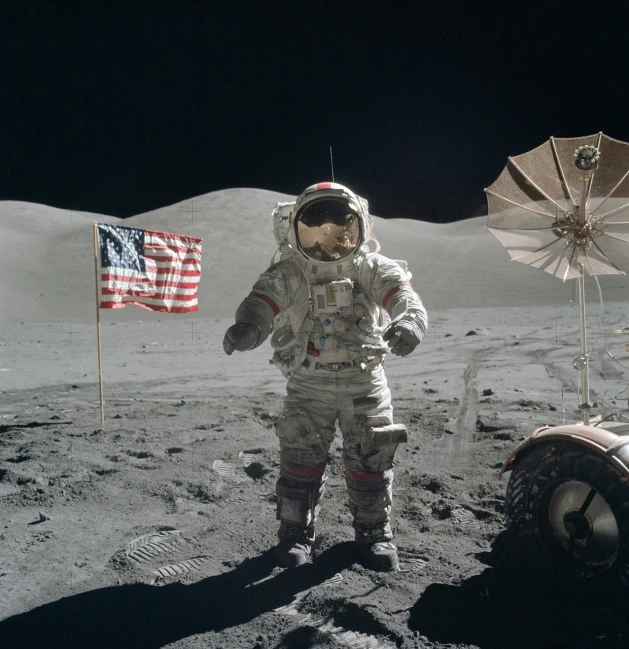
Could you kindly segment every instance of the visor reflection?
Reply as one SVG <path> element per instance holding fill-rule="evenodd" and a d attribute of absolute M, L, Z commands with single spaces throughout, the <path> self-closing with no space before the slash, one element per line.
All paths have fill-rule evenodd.
<path fill-rule="evenodd" d="M 346 257 L 356 249 L 359 243 L 360 236 L 359 217 L 346 202 L 328 199 L 314 202 L 308 205 L 302 212 L 298 213 L 296 220 L 298 242 L 302 250 L 311 258 L 318 261 L 337 261 Z"/>

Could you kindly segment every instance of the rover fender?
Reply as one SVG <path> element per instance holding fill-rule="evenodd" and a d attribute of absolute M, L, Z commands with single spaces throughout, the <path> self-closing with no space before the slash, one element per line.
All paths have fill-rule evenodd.
<path fill-rule="evenodd" d="M 504 463 L 499 473 L 500 478 L 504 473 L 513 469 L 527 448 L 540 443 L 558 440 L 568 440 L 584 446 L 604 456 L 615 466 L 620 470 L 625 478 L 629 479 L 629 436 L 620 436 L 603 428 L 585 425 L 564 425 L 553 427 L 545 426 L 538 428 L 527 438 L 520 443 Z"/>

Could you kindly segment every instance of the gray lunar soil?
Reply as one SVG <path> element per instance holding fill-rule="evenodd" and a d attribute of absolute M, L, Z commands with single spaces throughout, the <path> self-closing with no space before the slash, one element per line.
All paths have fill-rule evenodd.
<path fill-rule="evenodd" d="M 23 321 L 0 322 L 0 648 L 5 649 L 159 649 L 305 649 L 309 648 L 620 649 L 628 646 L 626 607 L 609 592 L 529 575 L 513 555 L 505 529 L 503 509 L 508 474 L 498 480 L 499 469 L 520 440 L 541 425 L 578 421 L 574 358 L 579 352 L 578 312 L 562 282 L 563 302 L 553 305 L 548 293 L 540 294 L 540 305 L 516 306 L 508 302 L 513 292 L 497 280 L 491 308 L 482 307 L 483 285 L 478 287 L 473 308 L 433 307 L 429 280 L 416 271 L 414 284 L 429 310 L 430 329 L 422 345 L 410 357 L 386 359 L 396 421 L 408 425 L 409 440 L 396 455 L 393 520 L 401 562 L 400 572 L 383 574 L 364 569 L 356 555 L 341 461 L 340 434 L 333 446 L 312 563 L 289 571 L 276 568 L 272 550 L 276 541 L 275 492 L 279 457 L 274 428 L 284 393 L 285 378 L 270 364 L 269 342 L 251 352 L 227 357 L 222 350 L 222 335 L 232 321 L 228 306 L 211 315 L 163 316 L 132 307 L 103 315 L 102 333 L 105 424 L 101 426 L 95 324 L 88 318 L 43 321 L 22 311 Z M 591 364 L 592 396 L 602 414 L 627 413 L 628 372 L 608 358 L 601 343 L 607 333 L 628 324 L 624 302 L 609 301 Z M 599 304 L 588 304 L 589 337 L 593 343 Z M 624 336 L 611 339 L 615 355 L 626 357 Z M 532 288 L 541 272 L 519 267 Z M 500 245 L 486 232 L 488 249 Z M 453 307 L 461 290 L 453 285 Z"/>

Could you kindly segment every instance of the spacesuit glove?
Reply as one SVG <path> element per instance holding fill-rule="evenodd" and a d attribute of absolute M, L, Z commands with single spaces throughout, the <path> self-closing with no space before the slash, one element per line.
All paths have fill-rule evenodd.
<path fill-rule="evenodd" d="M 423 332 L 417 323 L 410 321 L 405 321 L 393 321 L 383 333 L 383 340 L 387 342 L 390 348 L 391 353 L 400 356 L 405 356 L 411 353 L 420 343 L 423 337 Z"/>
<path fill-rule="evenodd" d="M 235 351 L 246 351 L 252 349 L 259 340 L 260 332 L 255 324 L 248 322 L 240 322 L 233 325 L 226 331 L 223 342 L 223 347 L 226 354 L 230 355 Z"/>

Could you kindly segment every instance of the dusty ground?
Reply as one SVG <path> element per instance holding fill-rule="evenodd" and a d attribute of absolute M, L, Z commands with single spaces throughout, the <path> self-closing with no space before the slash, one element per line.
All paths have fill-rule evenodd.
<path fill-rule="evenodd" d="M 405 359 L 387 359 L 396 419 L 409 426 L 409 442 L 398 452 L 394 488 L 394 521 L 403 570 L 394 574 L 377 574 L 362 567 L 354 553 L 338 440 L 334 450 L 319 528 L 319 543 L 311 564 L 288 572 L 274 567 L 272 549 L 275 542 L 274 487 L 279 470 L 274 424 L 285 388 L 282 375 L 268 364 L 269 346 L 228 358 L 221 351 L 221 338 L 228 321 L 191 320 L 103 325 L 106 423 L 100 426 L 94 325 L 2 325 L 0 333 L 0 648 L 195 648 L 297 649 L 313 647 L 436 647 L 496 649 L 627 648 L 624 610 L 608 595 L 531 578 L 511 555 L 502 514 L 506 481 L 497 478 L 499 468 L 519 439 L 540 425 L 575 421 L 576 377 L 570 361 L 578 354 L 578 322 L 575 306 L 551 308 L 466 309 L 432 313 L 431 332 L 417 353 Z M 599 342 L 592 361 L 592 389 L 603 414 L 626 411 L 627 374 L 606 357 Z M 627 324 L 621 303 L 607 306 L 602 335 Z M 624 340 L 613 349 L 623 355 Z"/>

